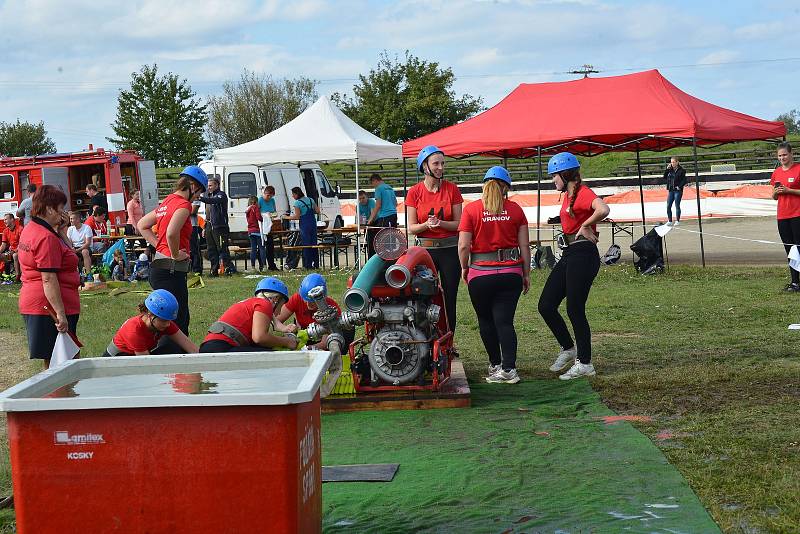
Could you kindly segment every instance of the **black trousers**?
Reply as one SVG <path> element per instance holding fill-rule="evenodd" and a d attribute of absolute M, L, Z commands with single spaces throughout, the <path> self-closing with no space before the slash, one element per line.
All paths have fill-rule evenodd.
<path fill-rule="evenodd" d="M 214 227 L 207 223 L 205 228 L 208 257 L 211 267 L 211 273 L 217 273 L 219 269 L 220 259 L 223 263 L 223 266 L 227 269 L 231 268 L 231 263 L 229 253 L 229 226 L 224 226 Z"/>
<path fill-rule="evenodd" d="M 265 244 L 266 250 L 266 257 L 269 270 L 277 270 L 277 267 L 275 263 L 274 248 L 274 238 L 271 233 L 266 236 Z"/>
<path fill-rule="evenodd" d="M 577 355 L 580 362 L 585 364 L 591 362 L 591 331 L 585 311 L 585 307 L 592 284 L 599 270 L 600 262 L 597 246 L 588 241 L 571 245 L 564 251 L 560 260 L 554 267 L 543 288 L 538 305 L 539 312 L 563 349 L 567 349 L 577 344 Z M 574 344 L 565 322 L 557 309 L 565 297 L 567 301 L 567 314 L 573 327 L 576 341 Z"/>
<path fill-rule="evenodd" d="M 164 335 L 159 341 L 158 345 L 149 351 L 150 355 L 185 354 L 185 351 L 176 343 Z M 134 355 L 127 353 L 120 353 L 115 356 L 129 356 Z M 111 357 L 107 350 L 106 350 L 102 356 L 105 357 Z"/>
<path fill-rule="evenodd" d="M 469 294 L 478 319 L 480 335 L 491 364 L 496 365 L 501 365 L 504 370 L 516 369 L 517 343 L 517 337 L 514 326 L 514 317 L 518 301 L 523 289 L 522 278 L 519 274 L 504 273 L 479 276 L 472 279 L 468 285 Z"/>
<path fill-rule="evenodd" d="M 153 289 L 165 289 L 174 295 L 178 303 L 178 313 L 175 322 L 184 334 L 189 335 L 189 330 L 190 314 L 188 300 L 187 272 L 172 271 L 151 266 L 150 270 L 149 283 Z"/>
<path fill-rule="evenodd" d="M 200 353 L 248 352 L 267 352 L 272 351 L 272 349 L 259 346 L 235 346 L 221 340 L 210 340 L 202 343 L 199 348 Z"/>
<path fill-rule="evenodd" d="M 456 311 L 456 303 L 461 274 L 460 262 L 458 256 L 457 247 L 447 247 L 445 248 L 428 248 L 426 249 L 430 254 L 437 269 L 440 279 L 444 294 L 445 310 L 450 330 L 455 334 L 457 320 Z"/>
<path fill-rule="evenodd" d="M 190 239 L 190 247 L 191 267 L 193 273 L 202 274 L 203 266 L 203 260 L 200 245 L 200 240 L 201 228 L 198 226 L 192 226 L 192 233 Z"/>
<path fill-rule="evenodd" d="M 778 229 L 781 240 L 784 244 L 787 255 L 788 255 L 792 245 L 800 245 L 800 217 L 794 217 L 796 218 L 784 219 L 780 219 L 777 221 Z M 800 284 L 800 273 L 790 267 L 789 267 L 791 282 L 796 284 Z"/>

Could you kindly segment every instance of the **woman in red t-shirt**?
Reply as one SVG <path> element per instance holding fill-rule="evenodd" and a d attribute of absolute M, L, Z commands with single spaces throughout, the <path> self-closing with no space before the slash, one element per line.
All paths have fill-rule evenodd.
<path fill-rule="evenodd" d="M 190 268 L 190 239 L 192 232 L 192 226 L 189 218 L 192 208 L 191 201 L 196 199 L 208 186 L 207 174 L 197 166 L 192 165 L 185 168 L 181 173 L 173 193 L 167 196 L 155 210 L 143 216 L 138 223 L 139 233 L 157 250 L 150 267 L 149 283 L 153 289 L 165 289 L 175 296 L 179 306 L 176 323 L 184 334 L 188 335 L 190 318 L 188 302 L 187 273 Z M 157 225 L 158 235 L 151 229 Z"/>
<path fill-rule="evenodd" d="M 318 305 L 310 295 L 310 291 L 317 287 L 322 287 L 326 303 L 337 310 L 337 317 L 341 315 L 341 308 L 335 300 L 327 296 L 327 284 L 325 278 L 318 273 L 311 273 L 304 278 L 299 287 L 298 292 L 292 295 L 277 315 L 279 321 L 284 324 L 293 314 L 298 328 L 305 330 L 315 321 L 314 315 L 318 309 Z M 354 339 L 354 330 L 346 330 L 342 332 L 347 348 Z M 326 335 L 313 347 L 322 350 L 327 350 L 328 336 Z"/>
<path fill-rule="evenodd" d="M 485 173 L 482 198 L 467 205 L 463 211 L 459 227 L 459 238 L 458 249 L 463 280 L 467 283 L 470 297 L 478 319 L 480 334 L 489 358 L 489 369 L 486 381 L 492 383 L 516 383 L 520 381 L 516 368 L 517 338 L 514 326 L 514 317 L 520 294 L 529 290 L 530 252 L 527 220 L 520 206 L 506 198 L 511 184 L 511 177 L 505 168 L 496 165 Z"/>
<path fill-rule="evenodd" d="M 75 335 L 80 312 L 78 258 L 67 235 L 69 221 L 64 210 L 67 200 L 66 195 L 55 186 L 46 185 L 39 188 L 32 198 L 31 220 L 23 227 L 18 246 L 18 259 L 22 273 L 22 285 L 19 298 L 19 310 L 25 322 L 31 359 L 42 359 L 47 369 L 58 333 L 68 331 Z"/>
<path fill-rule="evenodd" d="M 239 352 L 262 352 L 281 347 L 292 349 L 297 348 L 297 338 L 291 334 L 297 331 L 295 325 L 284 325 L 275 317 L 288 300 L 288 288 L 282 281 L 273 277 L 265 277 L 256 285 L 255 296 L 234 304 L 215 322 L 209 327 L 208 334 L 200 347 L 200 353 Z M 288 335 L 279 336 L 269 331 L 273 328 Z"/>
<path fill-rule="evenodd" d="M 779 234 L 788 255 L 793 245 L 800 245 L 800 164 L 793 162 L 792 147 L 788 142 L 783 142 L 778 145 L 777 154 L 780 165 L 772 172 L 771 185 L 774 187 L 772 197 L 778 201 L 777 210 L 777 221 Z M 800 291 L 800 273 L 789 266 L 791 281 L 786 287 L 786 291 L 795 292 Z"/>
<path fill-rule="evenodd" d="M 561 259 L 554 267 L 543 288 L 538 305 L 539 311 L 562 348 L 550 370 L 557 373 L 569 365 L 569 370 L 558 378 L 563 380 L 596 375 L 591 359 L 591 332 L 585 311 L 585 307 L 592 284 L 599 270 L 600 262 L 597 246 L 598 237 L 596 225 L 608 215 L 610 209 L 591 189 L 581 183 L 580 164 L 575 156 L 566 151 L 552 157 L 548 163 L 548 171 L 557 190 L 565 193 L 560 212 L 560 218 L 563 234 L 558 245 L 563 249 Z M 575 338 L 575 344 L 558 309 L 565 297 L 567 301 L 567 314 L 573 327 Z"/>
<path fill-rule="evenodd" d="M 445 161 L 444 154 L 438 147 L 431 145 L 422 149 L 417 158 L 417 170 L 424 175 L 424 180 L 411 187 L 406 194 L 405 201 L 408 231 L 416 237 L 417 245 L 426 248 L 430 254 L 437 269 L 443 290 L 445 303 L 445 312 L 450 330 L 456 332 L 456 303 L 460 277 L 460 265 L 457 248 L 458 244 L 458 230 L 462 211 L 463 199 L 457 186 L 453 183 L 443 179 Z"/>
<path fill-rule="evenodd" d="M 182 332 L 174 321 L 178 312 L 178 303 L 174 296 L 166 290 L 159 289 L 152 292 L 138 308 L 139 314 L 127 320 L 116 333 L 103 356 L 147 355 L 152 354 L 174 354 L 197 353 L 199 348 Z"/>

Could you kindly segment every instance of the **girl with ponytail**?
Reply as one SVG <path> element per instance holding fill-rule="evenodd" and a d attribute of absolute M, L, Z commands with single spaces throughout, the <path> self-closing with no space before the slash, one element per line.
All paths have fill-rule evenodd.
<path fill-rule="evenodd" d="M 548 171 L 557 190 L 566 193 L 560 212 L 563 234 L 558 245 L 563 249 L 561 259 L 554 267 L 542 291 L 538 306 L 540 313 L 561 347 L 560 352 L 550 370 L 557 373 L 569 366 L 568 370 L 558 378 L 565 380 L 596 374 L 591 358 L 591 330 L 586 316 L 585 307 L 592 284 L 599 270 L 600 262 L 597 246 L 598 237 L 596 224 L 607 217 L 610 208 L 589 188 L 581 184 L 580 164 L 573 154 L 565 152 L 553 156 L 548 163 Z M 575 338 L 574 342 L 558 309 L 560 304 L 566 297 L 567 303 L 567 314 L 573 327 Z"/>
<path fill-rule="evenodd" d="M 489 359 L 487 382 L 516 384 L 520 379 L 516 369 L 517 338 L 514 326 L 514 317 L 520 295 L 529 291 L 530 253 L 527 220 L 521 207 L 506 198 L 511 184 L 511 177 L 505 168 L 497 166 L 488 170 L 484 178 L 482 199 L 469 204 L 464 208 L 459 226 L 458 252 L 463 278 L 467 284 L 471 300 L 478 319 L 480 334 Z"/>

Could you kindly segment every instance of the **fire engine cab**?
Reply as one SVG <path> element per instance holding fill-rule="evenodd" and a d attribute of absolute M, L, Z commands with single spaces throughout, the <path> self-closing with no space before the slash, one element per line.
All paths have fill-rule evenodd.
<path fill-rule="evenodd" d="M 65 193 L 68 200 L 67 209 L 79 212 L 85 217 L 89 210 L 90 203 L 86 193 L 86 185 L 95 183 L 99 191 L 106 195 L 109 211 L 108 220 L 115 226 L 124 226 L 127 219 L 126 206 L 135 191 L 139 189 L 143 211 L 147 213 L 157 207 L 158 197 L 154 162 L 145 160 L 133 151 L 110 152 L 101 148 L 95 149 L 89 144 L 89 150 L 81 152 L 7 158 L 0 158 L 0 217 L 6 213 L 16 213 L 20 203 L 25 197 L 28 184 L 55 185 Z"/>

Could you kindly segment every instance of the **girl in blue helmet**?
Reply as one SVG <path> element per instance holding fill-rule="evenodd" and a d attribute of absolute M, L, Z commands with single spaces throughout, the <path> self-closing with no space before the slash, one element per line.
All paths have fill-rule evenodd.
<path fill-rule="evenodd" d="M 478 319 L 480 335 L 489 358 L 489 367 L 486 381 L 490 383 L 517 383 L 520 379 L 516 369 L 517 337 L 514 326 L 514 317 L 520 295 L 528 291 L 530 283 L 530 254 L 527 218 L 519 205 L 506 198 L 511 185 L 511 177 L 505 168 L 497 166 L 488 170 L 484 178 L 482 198 L 469 204 L 464 208 L 459 228 L 458 250 L 463 280 L 467 283 L 470 297 Z"/>
<path fill-rule="evenodd" d="M 325 278 L 316 272 L 305 277 L 299 287 L 298 292 L 292 295 L 277 315 L 279 322 L 284 323 L 294 315 L 297 327 L 304 330 L 315 321 L 314 314 L 318 308 L 316 302 L 310 297 L 309 292 L 316 287 L 324 288 L 325 300 L 328 305 L 339 311 L 337 315 L 341 315 L 341 309 L 337 302 L 327 295 L 327 284 Z M 345 341 L 348 346 L 353 340 L 355 330 L 344 330 Z M 327 335 L 314 347 L 326 351 L 327 341 Z"/>
<path fill-rule="evenodd" d="M 192 232 L 190 217 L 192 204 L 207 187 L 208 180 L 205 172 L 197 166 L 191 164 L 182 171 L 176 184 L 173 193 L 164 198 L 157 208 L 141 218 L 137 225 L 140 233 L 156 251 L 150 267 L 150 284 L 153 289 L 165 289 L 176 297 L 178 304 L 176 323 L 183 332 L 188 335 L 190 318 L 188 302 L 187 273 L 190 268 L 190 239 Z M 157 227 L 157 234 L 153 231 L 153 227 Z"/>
<path fill-rule="evenodd" d="M 591 359 L 591 332 L 585 311 L 585 307 L 592 284 L 599 270 L 600 260 L 597 246 L 598 236 L 596 224 L 607 217 L 610 209 L 590 188 L 582 184 L 577 157 L 565 151 L 554 156 L 548 161 L 548 172 L 557 190 L 565 193 L 560 212 L 560 218 L 563 232 L 558 246 L 562 249 L 562 256 L 551 272 L 542 291 L 538 306 L 539 311 L 561 347 L 561 351 L 549 370 L 556 372 L 570 368 L 558 378 L 565 380 L 596 375 Z M 574 342 L 558 309 L 560 304 L 566 298 L 567 314 L 573 327 L 575 338 Z"/>
<path fill-rule="evenodd" d="M 208 329 L 208 334 L 199 348 L 201 353 L 240 352 L 262 352 L 282 347 L 294 349 L 297 344 L 295 336 L 279 336 L 272 333 L 273 328 L 282 333 L 287 334 L 297 332 L 296 326 L 284 325 L 277 319 L 277 315 L 288 300 L 288 288 L 282 281 L 274 277 L 266 277 L 259 281 L 254 292 L 254 296 L 234 304 L 226 311 Z"/>
<path fill-rule="evenodd" d="M 171 293 L 163 289 L 159 289 L 152 292 L 138 308 L 139 314 L 127 320 L 116 333 L 103 356 L 116 356 L 137 355 L 198 353 L 198 347 L 182 332 L 174 321 L 178 313 L 178 302 Z"/>
<path fill-rule="evenodd" d="M 450 330 L 456 332 L 456 303 L 461 271 L 457 248 L 459 223 L 461 219 L 463 200 L 461 193 L 455 184 L 444 179 L 444 170 L 445 162 L 444 153 L 437 147 L 431 145 L 422 149 L 417 157 L 417 170 L 424 175 L 424 180 L 409 188 L 405 199 L 408 231 L 416 237 L 416 244 L 427 249 L 431 256 L 439 274 L 444 294 L 445 312 Z"/>

